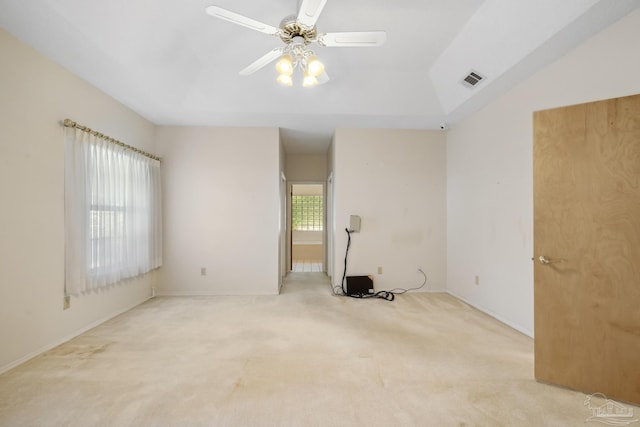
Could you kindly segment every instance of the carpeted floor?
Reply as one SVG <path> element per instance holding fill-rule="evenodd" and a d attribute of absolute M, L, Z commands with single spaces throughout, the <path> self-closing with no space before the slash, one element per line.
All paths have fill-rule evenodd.
<path fill-rule="evenodd" d="M 299 273 L 290 275 L 280 296 L 196 297 L 158 297 L 0 376 L 0 426 L 447 426 L 583 426 L 592 413 L 584 404 L 585 394 L 535 382 L 533 378 L 533 341 L 448 295 L 419 293 L 401 295 L 393 302 L 351 299 L 331 295 L 328 279 L 321 273 Z"/>

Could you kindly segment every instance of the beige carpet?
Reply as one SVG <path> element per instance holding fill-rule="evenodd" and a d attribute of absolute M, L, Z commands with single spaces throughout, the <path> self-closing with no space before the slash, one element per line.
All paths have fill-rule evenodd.
<path fill-rule="evenodd" d="M 583 404 L 586 395 L 533 381 L 533 341 L 446 294 L 405 293 L 393 302 L 378 300 L 357 300 L 332 296 L 326 276 L 316 273 L 291 274 L 280 296 L 228 297 L 158 297 L 5 374 L 0 377 L 0 426 L 457 426 L 583 426 L 591 413 Z"/>

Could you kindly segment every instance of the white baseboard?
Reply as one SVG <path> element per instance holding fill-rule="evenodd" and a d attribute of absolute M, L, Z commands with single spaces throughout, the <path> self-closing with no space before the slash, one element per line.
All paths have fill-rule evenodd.
<path fill-rule="evenodd" d="M 191 291 L 179 290 L 157 290 L 156 296 L 169 296 L 173 297 L 186 296 L 250 296 L 269 296 L 278 295 L 278 292 L 268 293 L 270 292 L 264 292 L 258 293 L 254 291 L 248 291 L 245 293 L 238 292 L 234 293 L 229 293 L 204 290 Z"/>
<path fill-rule="evenodd" d="M 44 346 L 39 349 L 1 367 L 0 368 L 0 375 L 48 351 L 80 335 L 121 314 L 126 312 L 139 305 L 147 301 L 152 297 L 150 296 L 138 302 L 109 314 L 106 316 L 89 324 L 54 342 Z"/>
<path fill-rule="evenodd" d="M 490 316 L 521 333 L 530 337 L 534 338 L 533 331 L 523 327 L 489 310 L 484 307 L 474 303 L 459 295 L 454 292 L 448 290 L 445 292 L 456 298 L 475 308 L 480 311 Z"/>

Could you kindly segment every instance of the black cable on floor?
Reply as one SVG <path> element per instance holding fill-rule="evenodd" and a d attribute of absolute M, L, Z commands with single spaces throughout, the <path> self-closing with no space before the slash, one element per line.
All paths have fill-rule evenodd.
<path fill-rule="evenodd" d="M 395 299 L 395 295 L 400 295 L 410 291 L 422 289 L 427 284 L 428 280 L 426 273 L 420 268 L 417 270 L 425 277 L 421 285 L 417 287 L 407 289 L 403 288 L 395 288 L 389 291 L 385 290 L 379 291 L 373 294 L 347 294 L 345 287 L 346 276 L 347 272 L 348 255 L 351 243 L 351 233 L 347 227 L 345 230 L 348 236 L 347 246 L 345 251 L 344 268 L 341 284 L 341 289 L 342 293 L 341 296 L 345 296 L 362 299 L 373 298 L 383 299 L 388 301 L 392 301 Z M 333 290 L 335 295 L 341 295 L 337 293 L 335 287 Z"/>
<path fill-rule="evenodd" d="M 393 301 L 396 294 L 401 294 L 413 290 L 422 288 L 426 282 L 426 275 L 420 268 L 419 270 L 425 276 L 425 280 L 421 286 L 416 288 L 395 290 L 390 291 L 382 290 L 372 294 L 349 294 L 346 292 L 345 285 L 347 270 L 348 255 L 351 242 L 351 233 L 347 227 L 345 230 L 348 236 L 347 246 L 345 251 L 344 270 L 341 284 L 342 296 L 347 296 L 353 298 L 365 299 L 372 298 L 382 299 L 388 301 Z"/>
<path fill-rule="evenodd" d="M 392 301 L 396 298 L 394 293 L 389 291 L 382 290 L 372 294 L 353 294 L 345 295 L 354 298 L 364 299 L 373 298 L 383 299 L 388 301 Z"/>

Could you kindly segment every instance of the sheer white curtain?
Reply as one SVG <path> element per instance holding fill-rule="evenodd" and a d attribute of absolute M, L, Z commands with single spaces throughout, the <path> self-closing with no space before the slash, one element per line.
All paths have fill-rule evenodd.
<path fill-rule="evenodd" d="M 162 265 L 160 162 L 77 128 L 67 127 L 65 133 L 65 287 L 66 294 L 77 294 L 106 286 L 147 272 Z"/>

